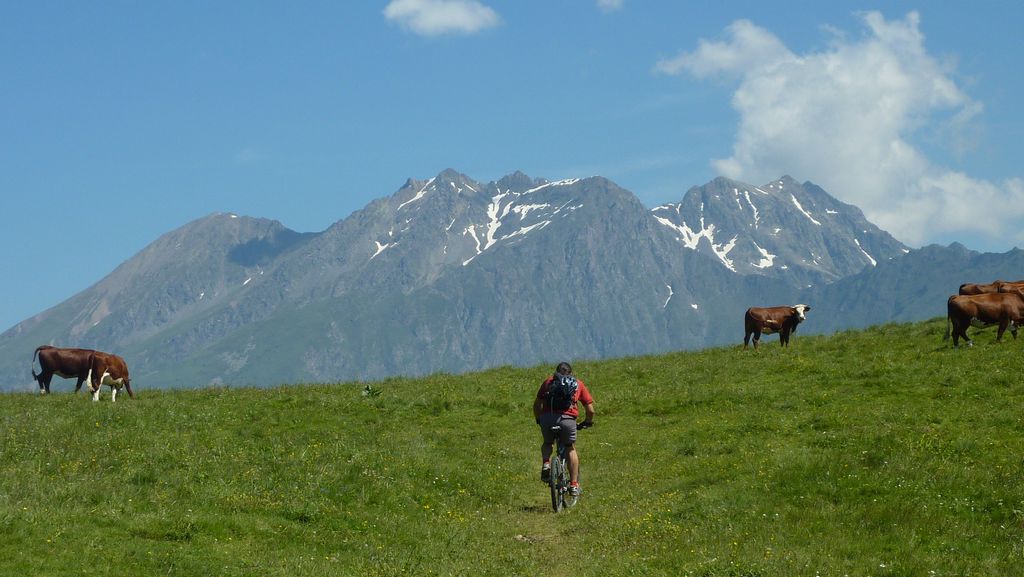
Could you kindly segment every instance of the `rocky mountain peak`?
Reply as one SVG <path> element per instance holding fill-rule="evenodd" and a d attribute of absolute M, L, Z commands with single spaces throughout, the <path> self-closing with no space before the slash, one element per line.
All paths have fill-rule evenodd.
<path fill-rule="evenodd" d="M 655 208 L 651 213 L 683 247 L 714 256 L 728 269 L 737 273 L 777 277 L 799 278 L 801 283 L 827 283 L 902 253 L 903 245 L 866 220 L 860 211 L 840 202 L 812 184 L 802 185 L 788 175 L 763 185 L 756 186 L 720 177 L 703 186 L 691 188 L 680 202 Z"/>
<path fill-rule="evenodd" d="M 496 184 L 499 189 L 506 191 L 510 191 L 521 192 L 535 188 L 544 184 L 548 180 L 540 178 L 535 179 L 528 176 L 522 172 L 517 170 L 513 173 L 502 177 Z"/>

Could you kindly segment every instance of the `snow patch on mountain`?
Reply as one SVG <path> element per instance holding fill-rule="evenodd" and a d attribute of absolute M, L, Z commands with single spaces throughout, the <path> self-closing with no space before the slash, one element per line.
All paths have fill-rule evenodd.
<path fill-rule="evenodd" d="M 553 215 L 560 214 L 563 210 L 567 211 L 562 215 L 563 218 L 567 216 L 571 213 L 585 206 L 581 203 L 576 205 L 569 206 L 572 201 L 568 201 L 552 213 Z"/>
<path fill-rule="evenodd" d="M 729 270 L 736 272 L 733 261 L 727 257 L 729 253 L 735 246 L 739 236 L 735 236 L 726 243 L 715 243 L 715 232 L 716 228 L 714 224 L 705 225 L 704 216 L 700 217 L 700 231 L 694 231 L 684 222 L 678 225 L 667 218 L 655 215 L 657 221 L 678 233 L 677 239 L 686 247 L 693 250 L 697 250 L 700 241 L 703 237 L 708 240 L 714 253 Z"/>
<path fill-rule="evenodd" d="M 747 202 L 751 208 L 753 212 L 754 220 L 754 229 L 758 228 L 759 220 L 759 213 L 757 207 L 753 203 L 750 198 L 749 191 L 744 190 L 744 196 Z"/>
<path fill-rule="evenodd" d="M 853 239 L 861 253 L 868 258 L 872 266 L 877 266 L 877 261 L 868 253 L 864 250 L 860 243 L 858 239 Z"/>
<path fill-rule="evenodd" d="M 822 226 L 821 222 L 817 221 L 811 214 L 804 209 L 795 196 L 791 194 L 790 196 L 794 205 L 795 205 L 798 210 L 812 222 L 818 226 Z"/>
<path fill-rule="evenodd" d="M 387 249 L 396 245 L 398 243 L 391 243 L 383 244 L 375 240 L 376 249 L 374 253 L 369 260 L 373 260 L 377 256 Z"/>
<path fill-rule="evenodd" d="M 565 186 L 576 182 L 580 179 L 567 179 L 538 186 L 523 192 L 515 192 L 510 189 L 503 192 L 498 188 L 498 193 L 493 196 L 488 203 L 486 210 L 487 221 L 482 224 L 469 224 L 461 234 L 473 238 L 475 254 L 462 262 L 465 267 L 478 256 L 500 242 L 527 235 L 531 232 L 542 229 L 551 223 L 551 218 L 564 209 L 571 211 L 580 208 L 583 204 L 571 205 L 574 201 L 570 199 L 553 211 L 550 203 L 533 202 L 518 204 L 519 200 L 527 195 L 531 195 L 544 188 L 555 186 Z M 509 218 L 519 217 L 512 222 L 520 225 L 514 231 L 507 234 L 500 234 L 502 227 L 509 224 Z M 523 223 L 529 219 L 537 221 L 527 224 Z"/>
<path fill-rule="evenodd" d="M 732 260 L 727 257 L 728 253 L 735 247 L 738 237 L 739 236 L 735 236 L 724 246 L 712 244 L 713 251 L 728 269 L 733 272 L 737 272 Z"/>
<path fill-rule="evenodd" d="M 495 241 L 494 236 L 497 230 L 502 225 L 501 220 L 508 212 L 511 207 L 511 203 L 507 204 L 502 213 L 501 200 L 510 193 L 501 193 L 492 198 L 487 210 L 487 214 L 489 221 L 487 225 L 486 242 L 481 252 L 493 245 Z"/>
<path fill-rule="evenodd" d="M 544 209 L 550 207 L 550 204 L 527 204 L 511 207 L 512 212 L 520 215 L 520 220 L 524 220 L 531 211 Z"/>
<path fill-rule="evenodd" d="M 546 183 L 526 191 L 522 194 L 531 194 L 538 191 L 548 187 L 561 186 L 566 186 L 574 184 L 580 180 L 579 178 L 573 178 L 571 179 L 567 179 Z"/>
<path fill-rule="evenodd" d="M 773 266 L 776 255 L 770 253 L 765 249 L 761 247 L 755 242 L 752 241 L 755 247 L 762 256 L 761 260 L 759 262 L 752 265 L 756 268 L 763 269 L 768 268 Z"/>
<path fill-rule="evenodd" d="M 436 177 L 434 178 L 430 178 L 424 186 L 415 194 L 413 198 L 399 205 L 398 210 L 401 210 L 405 206 L 411 203 L 419 200 L 423 198 L 426 194 L 428 189 L 434 182 Z"/>
<path fill-rule="evenodd" d="M 545 220 L 534 224 L 523 227 L 518 230 L 517 231 L 503 237 L 499 240 L 507 240 L 517 236 L 523 236 L 536 229 L 540 229 L 545 227 L 550 224 L 551 220 Z"/>

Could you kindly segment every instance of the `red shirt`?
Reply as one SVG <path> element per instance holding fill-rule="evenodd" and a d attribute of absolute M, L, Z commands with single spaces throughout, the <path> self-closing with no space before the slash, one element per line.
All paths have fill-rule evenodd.
<path fill-rule="evenodd" d="M 581 401 L 585 405 L 593 403 L 593 399 L 587 388 L 582 380 L 577 379 L 578 385 L 574 401 L 567 410 L 561 411 L 561 414 L 575 418 L 579 413 L 577 403 Z M 554 380 L 554 376 L 550 376 L 541 384 L 536 397 L 542 401 L 542 412 L 547 413 L 554 413 L 547 401 L 547 390 L 550 384 Z"/>

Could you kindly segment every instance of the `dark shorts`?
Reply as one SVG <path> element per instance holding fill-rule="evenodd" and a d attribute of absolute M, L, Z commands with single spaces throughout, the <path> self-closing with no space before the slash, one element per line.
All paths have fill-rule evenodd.
<path fill-rule="evenodd" d="M 554 442 L 554 434 L 550 428 L 555 425 L 561 425 L 560 436 L 561 443 L 566 444 L 574 444 L 576 440 L 577 428 L 577 422 L 575 417 L 561 414 L 543 413 L 540 417 L 540 426 L 545 444 L 550 444 Z"/>

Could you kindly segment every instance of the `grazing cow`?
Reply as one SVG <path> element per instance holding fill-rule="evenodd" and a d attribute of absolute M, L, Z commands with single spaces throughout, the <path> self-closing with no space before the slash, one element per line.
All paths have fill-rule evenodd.
<path fill-rule="evenodd" d="M 44 345 L 37 348 L 33 356 L 32 367 L 31 371 L 34 379 L 38 382 L 40 389 L 40 394 L 46 394 L 50 392 L 50 384 L 54 374 L 63 378 L 77 378 L 76 393 L 81 387 L 83 382 L 89 378 L 89 372 L 92 367 L 95 351 L 87 349 L 69 348 L 60 348 Z M 36 374 L 34 366 L 37 356 L 41 369 L 40 373 Z"/>
<path fill-rule="evenodd" d="M 779 333 L 781 346 L 785 347 L 788 345 L 791 333 L 795 332 L 798 324 L 806 319 L 806 312 L 812 308 L 804 303 L 791 306 L 763 307 L 752 307 L 747 310 L 744 317 L 745 330 L 744 349 L 748 346 L 752 334 L 753 336 L 753 345 L 756 350 L 762 333 L 769 334 Z"/>
<path fill-rule="evenodd" d="M 964 339 L 969 347 L 974 343 L 967 335 L 966 329 L 974 323 L 979 323 L 983 326 L 998 325 L 997 342 L 1001 341 L 1002 335 L 1009 326 L 1015 339 L 1017 329 L 1016 325 L 1024 318 L 1024 292 L 1007 292 L 987 293 L 975 295 L 951 295 L 947 302 L 947 328 L 944 339 L 949 339 L 951 325 L 954 348 L 958 348 L 960 338 Z"/>
<path fill-rule="evenodd" d="M 986 284 L 968 283 L 960 285 L 958 295 L 972 295 L 1001 292 L 1007 292 L 1010 290 L 1024 289 L 1024 280 L 1020 281 L 1005 281 L 998 280 Z"/>
<path fill-rule="evenodd" d="M 111 402 L 116 402 L 116 396 L 119 389 L 123 387 L 132 399 L 134 396 L 130 385 L 130 379 L 127 366 L 123 358 L 117 355 L 96 351 L 93 357 L 93 362 L 89 372 L 93 401 L 98 401 L 101 387 L 105 384 L 111 386 Z"/>

